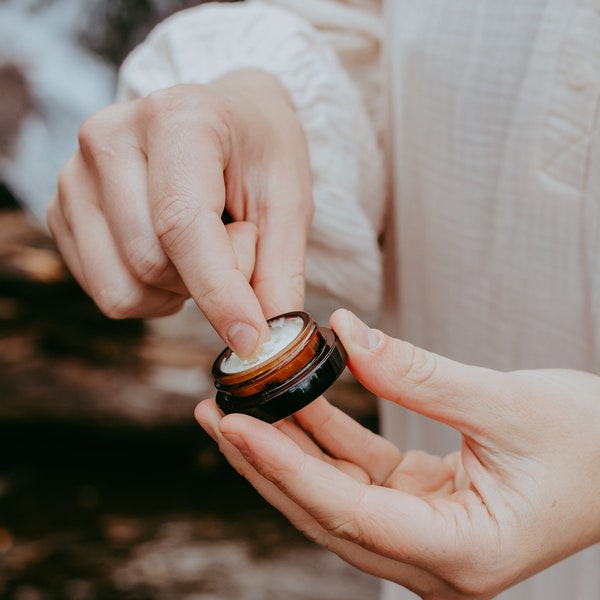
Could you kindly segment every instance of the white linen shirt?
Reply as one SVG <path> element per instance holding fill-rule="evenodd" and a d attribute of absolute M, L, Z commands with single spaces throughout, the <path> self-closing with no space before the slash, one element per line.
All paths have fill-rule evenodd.
<path fill-rule="evenodd" d="M 492 0 L 389 0 L 281 0 L 201 7 L 180 13 L 160 26 L 130 57 L 122 69 L 122 97 L 135 97 L 181 81 L 205 82 L 233 69 L 250 66 L 274 72 L 288 89 L 306 129 L 314 174 L 315 222 L 311 235 L 307 269 L 310 292 L 369 313 L 377 305 L 381 272 L 378 237 L 384 229 L 383 324 L 387 332 L 455 360 L 501 369 L 568 367 L 600 373 L 600 8 L 599 0 L 530 0 L 523 2 Z M 499 596 L 504 600 L 591 600 L 600 597 L 600 546 L 596 546 L 570 558 Z M 457 435 L 437 424 L 382 401 L 382 431 L 402 448 L 419 447 L 437 453 L 457 449 Z M 416 597 L 397 585 L 384 584 L 383 598 L 393 600 Z"/>

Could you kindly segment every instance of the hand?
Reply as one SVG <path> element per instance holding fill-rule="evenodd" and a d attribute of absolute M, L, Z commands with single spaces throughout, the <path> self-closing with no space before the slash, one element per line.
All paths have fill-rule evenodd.
<path fill-rule="evenodd" d="M 600 378 L 586 373 L 556 370 L 504 373 L 456 363 L 370 329 L 350 313 L 342 310 L 335 313 L 330 322 L 348 351 L 350 369 L 363 384 L 377 395 L 457 428 L 464 436 L 461 451 L 442 458 L 414 450 L 403 454 L 388 441 L 368 431 L 321 398 L 275 427 L 238 413 L 223 417 L 212 400 L 203 401 L 196 410 L 197 419 L 218 444 L 229 461 L 265 498 L 286 515 L 295 526 L 360 569 L 404 585 L 426 599 L 487 599 L 576 551 L 600 541 Z"/>
<path fill-rule="evenodd" d="M 304 263 L 306 239 L 313 211 L 311 170 L 303 130 L 284 90 L 270 74 L 251 70 L 235 72 L 209 85 L 182 85 L 159 91 L 145 98 L 108 107 L 85 122 L 80 131 L 80 149 L 62 169 L 57 192 L 48 209 L 48 225 L 74 277 L 109 317 L 152 317 L 175 313 L 190 294 L 224 340 L 241 356 L 251 355 L 270 336 L 265 319 L 280 313 L 302 308 L 304 292 Z M 220 218 L 226 209 L 234 222 L 225 226 Z"/>

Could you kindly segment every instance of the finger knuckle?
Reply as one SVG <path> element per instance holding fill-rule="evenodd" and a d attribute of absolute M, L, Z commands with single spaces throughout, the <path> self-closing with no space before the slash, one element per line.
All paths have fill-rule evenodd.
<path fill-rule="evenodd" d="M 77 191 L 75 172 L 75 167 L 73 159 L 69 159 L 58 173 L 57 182 L 57 193 L 49 207 L 49 215 L 58 217 L 61 213 L 67 223 L 71 223 L 73 212 L 77 203 L 81 198 Z"/>
<path fill-rule="evenodd" d="M 290 290 L 293 294 L 297 295 L 299 299 L 303 300 L 305 292 L 306 284 L 306 279 L 305 274 L 303 271 L 294 273 L 290 276 L 288 284 Z"/>
<path fill-rule="evenodd" d="M 491 593 L 496 591 L 494 583 L 487 575 L 483 577 L 473 570 L 467 570 L 457 567 L 455 571 L 446 577 L 446 581 L 456 594 L 461 598 L 489 598 Z"/>
<path fill-rule="evenodd" d="M 106 109 L 89 117 L 81 125 L 78 132 L 78 141 L 80 150 L 82 155 L 87 162 L 94 164 L 98 163 L 105 156 L 112 157 L 114 154 L 114 147 L 111 142 L 112 120 Z"/>
<path fill-rule="evenodd" d="M 231 297 L 230 291 L 225 281 L 211 281 L 209 284 L 206 279 L 207 283 L 193 295 L 194 300 L 204 314 L 223 314 L 223 307 L 226 306 Z"/>
<path fill-rule="evenodd" d="M 262 276 L 254 274 L 253 285 L 254 289 L 264 297 L 268 297 L 272 300 L 277 297 L 277 290 L 285 294 L 285 304 L 291 307 L 301 308 L 304 304 L 306 289 L 306 280 L 304 272 L 299 271 L 291 274 L 278 272 L 279 273 Z"/>
<path fill-rule="evenodd" d="M 167 88 L 155 91 L 144 98 L 141 105 L 142 109 L 142 113 L 147 123 L 152 124 L 156 122 L 161 123 L 166 116 L 177 114 L 182 108 L 182 95 L 177 91 L 181 88 L 178 86 Z"/>
<path fill-rule="evenodd" d="M 327 527 L 328 530 L 332 536 L 352 542 L 359 542 L 361 539 L 361 532 L 355 520 L 351 517 L 347 517 L 342 519 L 339 518 L 331 519 Z"/>
<path fill-rule="evenodd" d="M 410 343 L 401 341 L 395 345 L 395 355 L 393 363 L 396 369 L 396 375 L 398 379 L 408 381 L 414 385 L 424 385 L 435 379 L 435 375 L 437 370 L 437 359 L 435 354 L 426 351 Z"/>
<path fill-rule="evenodd" d="M 360 523 L 360 517 L 363 513 L 362 507 L 365 495 L 365 487 L 361 487 L 354 500 L 350 502 L 348 508 L 342 512 L 330 515 L 325 520 L 324 525 L 331 535 L 337 538 L 353 542 L 364 543 L 363 532 Z"/>
<path fill-rule="evenodd" d="M 155 318 L 173 315 L 181 311 L 185 303 L 186 299 L 185 297 L 176 295 L 171 295 L 169 299 L 164 301 L 161 305 L 142 315 L 138 315 L 139 317 L 148 318 Z"/>
<path fill-rule="evenodd" d="M 109 286 L 101 289 L 93 293 L 93 297 L 97 305 L 104 315 L 112 319 L 120 320 L 137 316 L 140 306 L 141 299 L 138 291 L 134 289 L 124 290 Z"/>
<path fill-rule="evenodd" d="M 142 114 L 148 124 L 161 124 L 167 119 L 173 119 L 188 114 L 188 110 L 192 105 L 192 101 L 191 86 L 184 84 L 177 85 L 155 91 L 144 98 L 142 102 Z M 207 103 L 206 94 L 202 92 L 203 86 L 195 86 L 194 100 L 193 105 L 197 107 L 200 103 L 205 107 Z M 194 114 L 203 114 L 204 111 L 194 111 Z"/>
<path fill-rule="evenodd" d="M 144 98 L 141 103 L 141 115 L 149 131 L 154 132 L 177 128 L 183 132 L 194 131 L 196 135 L 200 135 L 205 139 L 214 139 L 222 143 L 227 137 L 226 117 L 227 111 L 206 86 L 185 84 L 181 84 L 155 91 Z"/>
<path fill-rule="evenodd" d="M 159 241 L 161 246 L 169 256 L 173 249 L 179 247 L 185 239 L 188 232 L 198 216 L 198 209 L 191 205 L 188 199 L 178 195 L 167 195 L 157 202 L 154 221 L 155 233 Z"/>
<path fill-rule="evenodd" d="M 149 239 L 146 237 L 138 237 L 129 242 L 125 251 L 127 264 L 132 272 L 139 281 L 148 285 L 161 287 L 159 286 L 168 276 L 173 268 L 172 264 L 160 247 L 157 241 Z"/>

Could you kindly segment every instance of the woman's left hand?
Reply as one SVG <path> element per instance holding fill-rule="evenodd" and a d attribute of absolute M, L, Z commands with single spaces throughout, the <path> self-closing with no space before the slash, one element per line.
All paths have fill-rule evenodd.
<path fill-rule="evenodd" d="M 359 381 L 375 394 L 451 426 L 462 433 L 462 450 L 442 458 L 416 450 L 402 454 L 392 443 L 366 429 L 321 398 L 289 419 L 272 426 L 238 413 L 223 417 L 213 400 L 203 401 L 196 410 L 196 419 L 217 442 L 227 459 L 260 493 L 306 535 L 366 572 L 402 584 L 426 599 L 487 599 L 576 551 L 600 541 L 600 377 L 576 371 L 552 370 L 504 373 L 456 363 L 370 329 L 350 313 L 342 310 L 333 315 L 331 324 L 349 353 L 349 366 Z"/>

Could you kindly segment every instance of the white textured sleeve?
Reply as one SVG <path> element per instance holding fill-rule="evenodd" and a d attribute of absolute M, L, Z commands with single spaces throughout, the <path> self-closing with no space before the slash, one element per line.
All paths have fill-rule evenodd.
<path fill-rule="evenodd" d="M 212 3 L 180 12 L 160 24 L 126 60 L 121 69 L 119 95 L 121 99 L 142 97 L 156 90 L 180 83 L 206 83 L 234 70 L 245 68 L 263 69 L 276 76 L 287 90 L 302 122 L 307 137 L 314 180 L 315 215 L 309 236 L 306 265 L 307 303 L 315 302 L 319 310 L 344 304 L 364 315 L 372 315 L 378 307 L 381 293 L 382 268 L 378 236 L 381 225 L 384 199 L 384 183 L 382 153 L 378 143 L 378 133 L 358 85 L 350 77 L 337 52 L 324 34 L 309 22 L 305 15 L 265 2 L 246 2 L 229 4 Z M 329 8 L 329 17 L 348 16 L 347 10 L 331 1 L 323 1 Z M 354 22 L 361 23 L 357 15 L 353 15 Z"/>

